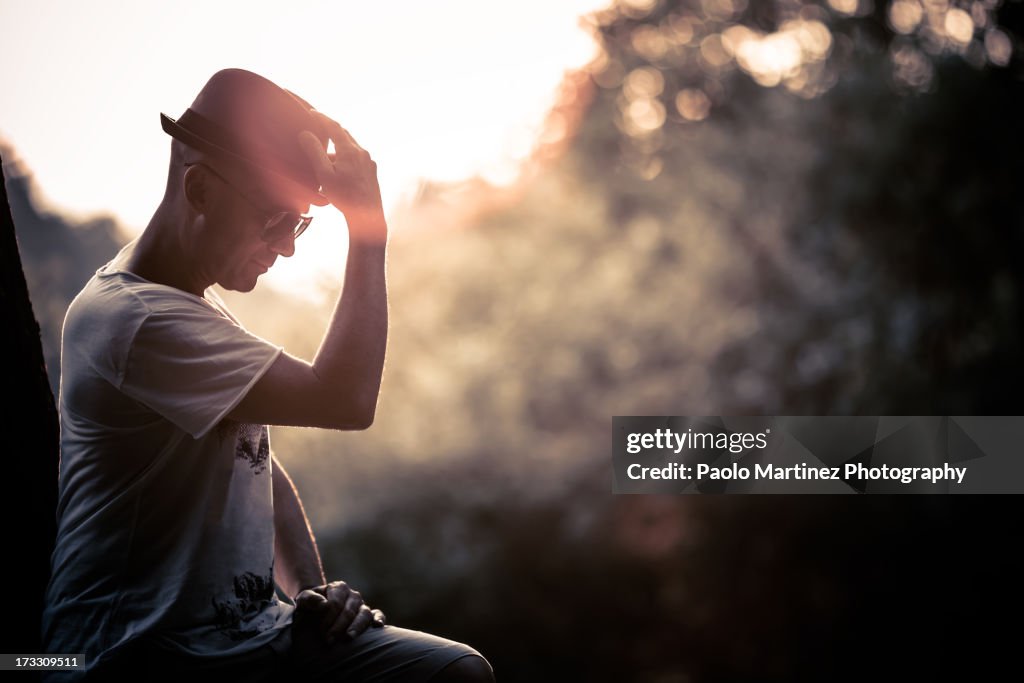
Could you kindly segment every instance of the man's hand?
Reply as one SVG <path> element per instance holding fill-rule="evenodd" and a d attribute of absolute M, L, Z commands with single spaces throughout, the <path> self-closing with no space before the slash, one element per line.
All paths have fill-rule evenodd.
<path fill-rule="evenodd" d="M 339 639 L 345 636 L 350 639 L 354 638 L 371 626 L 384 626 L 385 616 L 380 610 L 369 608 L 363 601 L 360 593 L 350 587 L 343 581 L 335 581 L 324 585 L 301 591 L 295 598 L 296 608 L 295 621 L 319 620 L 319 627 L 329 645 L 333 645 Z"/>
<path fill-rule="evenodd" d="M 334 120 L 315 110 L 311 113 L 318 118 L 334 143 L 335 150 L 333 154 L 326 153 L 313 133 L 305 131 L 299 134 L 299 142 L 313 166 L 324 195 L 345 215 L 352 237 L 358 240 L 384 241 L 385 235 L 382 204 L 377 176 L 377 168 L 369 153 L 358 145 L 351 135 Z"/>

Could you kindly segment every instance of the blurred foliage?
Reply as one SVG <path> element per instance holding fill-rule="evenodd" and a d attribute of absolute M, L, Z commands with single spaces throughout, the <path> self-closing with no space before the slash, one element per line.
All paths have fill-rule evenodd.
<path fill-rule="evenodd" d="M 579 171 L 603 191 L 610 222 L 633 243 L 642 242 L 653 257 L 631 250 L 661 301 L 676 301 L 686 290 L 682 276 L 697 284 L 705 307 L 737 327 L 712 341 L 709 358 L 698 359 L 712 378 L 709 414 L 937 414 L 1021 412 L 1014 385 L 1022 370 L 1015 358 L 1021 323 L 1021 212 L 1014 186 L 1022 171 L 1020 60 L 997 53 L 1002 66 L 987 69 L 979 52 L 991 34 L 1018 40 L 994 24 L 996 3 L 926 3 L 923 22 L 907 36 L 895 30 L 891 18 L 900 1 L 865 11 L 865 3 L 723 2 L 633 2 L 600 17 L 599 34 L 607 48 L 593 75 L 600 87 L 574 146 Z M 739 58 L 752 33 L 770 36 L 811 31 L 805 42 L 832 48 L 792 57 L 773 90 L 759 87 L 757 64 Z M 898 52 L 916 44 L 930 56 L 928 82 L 911 93 L 900 79 Z M 954 11 L 978 17 L 971 41 L 940 40 L 936 31 Z M 706 93 L 702 119 L 686 118 L 694 92 Z M 738 34 L 735 45 L 706 57 L 710 44 Z M 710 262 L 709 278 L 693 271 L 692 261 Z M 669 41 L 663 52 L 643 48 L 651 40 Z M 1001 17 L 1020 23 L 1019 3 Z M 670 42 L 684 24 L 686 43 Z M 688 340 L 682 356 L 692 357 L 692 342 Z M 632 301 L 644 296 L 635 286 Z"/>
<path fill-rule="evenodd" d="M 126 240 L 112 217 L 103 216 L 77 221 L 42 208 L 30 173 L 16 157 L 14 150 L 3 144 L 3 173 L 33 309 L 41 329 L 44 357 L 51 386 L 55 399 L 59 392 L 60 339 L 64 316 L 68 305 L 96 270 L 113 256 Z"/>
<path fill-rule="evenodd" d="M 501 680 L 689 681 L 742 680 L 853 680 L 875 675 L 886 651 L 931 653 L 902 663 L 916 678 L 984 666 L 1000 635 L 987 619 L 986 601 L 1012 605 L 1021 561 L 1003 551 L 1021 531 L 1012 499 L 610 496 L 610 416 L 633 414 L 1022 414 L 1022 198 L 1021 2 L 721 0 L 622 0 L 590 20 L 602 54 L 585 73 L 569 75 L 531 168 L 517 186 L 502 190 L 430 186 L 412 213 L 436 222 L 445 196 L 460 197 L 447 213 L 452 228 L 395 233 L 390 256 L 392 331 L 377 423 L 365 434 L 275 428 L 274 447 L 300 487 L 331 574 L 352 581 L 396 623 L 466 640 L 492 659 Z M 264 291 L 231 301 L 253 330 L 309 358 L 323 328 L 326 313 L 268 301 Z M 29 241 L 19 227 L 34 298 L 47 270 L 85 281 L 67 262 L 93 242 L 65 248 Z"/>

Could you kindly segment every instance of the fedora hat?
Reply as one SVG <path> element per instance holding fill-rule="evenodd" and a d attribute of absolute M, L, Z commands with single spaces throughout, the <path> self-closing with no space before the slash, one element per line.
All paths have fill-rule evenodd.
<path fill-rule="evenodd" d="M 176 120 L 161 112 L 161 125 L 165 132 L 193 149 L 256 169 L 281 182 L 314 205 L 323 206 L 330 202 L 322 193 L 313 167 L 297 141 L 299 133 L 304 130 L 313 131 L 326 151 L 328 135 L 311 111 L 313 107 L 303 99 L 263 77 L 243 69 L 225 69 L 214 74 L 204 86 L 188 109 Z"/>

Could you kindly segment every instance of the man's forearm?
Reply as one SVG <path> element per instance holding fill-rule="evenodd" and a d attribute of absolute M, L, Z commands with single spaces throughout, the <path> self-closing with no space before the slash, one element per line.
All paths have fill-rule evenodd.
<path fill-rule="evenodd" d="M 321 561 L 314 537 L 295 487 L 276 457 L 272 456 L 275 539 L 275 581 L 290 598 L 294 598 L 301 590 L 326 583 Z"/>
<path fill-rule="evenodd" d="M 312 365 L 320 380 L 346 393 L 345 402 L 357 404 L 366 423 L 372 422 L 379 392 L 385 356 L 388 326 L 386 275 L 386 227 L 382 213 L 369 218 L 359 218 L 361 224 L 351 226 L 349 252 L 343 291 L 326 333 Z"/>

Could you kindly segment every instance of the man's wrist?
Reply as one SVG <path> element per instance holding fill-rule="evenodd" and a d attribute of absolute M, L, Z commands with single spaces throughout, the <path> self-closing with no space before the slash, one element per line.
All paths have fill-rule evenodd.
<path fill-rule="evenodd" d="M 386 220 L 382 208 L 363 212 L 353 212 L 345 216 L 349 227 L 350 243 L 379 244 L 386 241 L 388 232 Z"/>
<path fill-rule="evenodd" d="M 303 591 L 310 590 L 314 590 L 323 586 L 326 585 L 326 581 L 321 581 L 316 583 L 306 583 L 300 584 L 300 586 L 294 593 L 291 597 L 293 602 L 295 602 L 297 598 Z"/>

